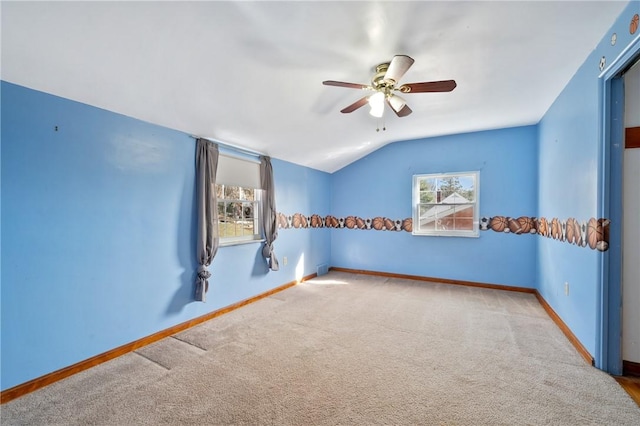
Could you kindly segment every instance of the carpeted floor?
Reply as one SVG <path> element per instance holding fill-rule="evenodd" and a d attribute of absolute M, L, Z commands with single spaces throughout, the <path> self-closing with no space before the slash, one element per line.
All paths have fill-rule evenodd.
<path fill-rule="evenodd" d="M 178 424 L 369 425 L 375 424 L 474 425 L 640 425 L 640 409 L 612 377 L 586 364 L 531 294 L 333 272 L 272 296 L 1 406 L 2 425 L 143 425 Z"/>

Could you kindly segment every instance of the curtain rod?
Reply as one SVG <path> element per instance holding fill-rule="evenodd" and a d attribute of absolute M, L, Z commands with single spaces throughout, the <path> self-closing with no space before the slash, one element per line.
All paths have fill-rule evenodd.
<path fill-rule="evenodd" d="M 190 135 L 191 138 L 196 139 L 204 139 L 214 143 L 220 144 L 223 147 L 235 150 L 239 152 L 251 155 L 260 156 L 266 156 L 266 154 L 253 150 L 241 147 L 235 145 L 209 138 L 196 136 L 194 135 Z"/>

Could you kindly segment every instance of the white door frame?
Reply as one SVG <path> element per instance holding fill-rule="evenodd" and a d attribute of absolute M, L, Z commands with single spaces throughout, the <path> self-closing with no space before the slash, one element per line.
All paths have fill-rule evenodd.
<path fill-rule="evenodd" d="M 614 375 L 622 375 L 622 342 L 621 338 L 622 328 L 622 247 L 621 243 L 622 219 L 622 161 L 624 150 L 624 87 L 622 75 L 640 56 L 640 33 L 634 40 L 618 55 L 600 75 L 599 96 L 601 132 L 600 143 L 598 203 L 599 217 L 610 219 L 609 249 L 601 255 L 600 270 L 599 309 L 598 316 L 597 343 L 595 358 L 596 367 Z"/>

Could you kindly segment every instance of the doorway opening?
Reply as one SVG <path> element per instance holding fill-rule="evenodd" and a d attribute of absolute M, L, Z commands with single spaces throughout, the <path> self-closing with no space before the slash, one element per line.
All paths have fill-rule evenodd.
<path fill-rule="evenodd" d="M 623 336 L 623 284 L 624 234 L 628 234 L 623 228 L 624 209 L 623 200 L 625 134 L 625 85 L 624 76 L 640 58 L 640 37 L 637 38 L 622 52 L 600 76 L 601 81 L 602 129 L 601 144 L 600 183 L 598 194 L 600 217 L 610 219 L 609 250 L 603 253 L 601 260 L 600 303 L 598 339 L 599 343 L 596 355 L 596 367 L 614 375 L 623 375 Z M 633 300 L 627 300 L 630 305 Z"/>

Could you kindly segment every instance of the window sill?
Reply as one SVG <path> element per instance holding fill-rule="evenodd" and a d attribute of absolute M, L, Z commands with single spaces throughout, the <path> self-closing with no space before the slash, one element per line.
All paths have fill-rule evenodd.
<path fill-rule="evenodd" d="M 413 236 L 430 237 L 453 237 L 474 238 L 479 238 L 481 234 L 477 233 L 462 233 L 445 232 L 441 233 L 412 233 Z"/>
<path fill-rule="evenodd" d="M 219 247 L 226 247 L 231 246 L 248 244 L 257 243 L 262 243 L 266 240 L 264 239 L 259 239 L 237 240 L 224 241 L 221 238 L 219 242 Z"/>

